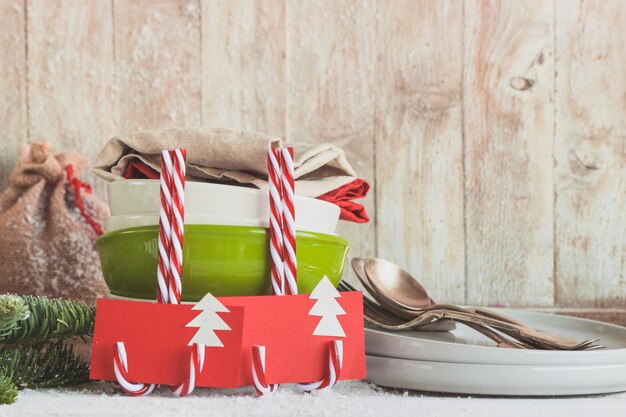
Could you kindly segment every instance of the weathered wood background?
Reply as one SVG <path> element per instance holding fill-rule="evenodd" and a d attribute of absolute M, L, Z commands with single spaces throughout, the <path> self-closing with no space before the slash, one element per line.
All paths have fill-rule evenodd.
<path fill-rule="evenodd" d="M 332 141 L 344 147 L 359 173 L 375 186 L 365 203 L 374 220 L 367 226 L 344 224 L 340 232 L 352 241 L 352 255 L 385 257 L 408 268 L 442 301 L 492 305 L 587 307 L 624 307 L 626 301 L 626 3 L 622 1 L 510 0 L 505 1 L 445 0 L 0 0 L 0 186 L 6 185 L 20 144 L 41 139 L 94 156 L 110 135 L 144 128 L 201 125 L 250 129 L 310 142 Z M 104 196 L 104 184 L 97 184 L 96 190 Z"/>

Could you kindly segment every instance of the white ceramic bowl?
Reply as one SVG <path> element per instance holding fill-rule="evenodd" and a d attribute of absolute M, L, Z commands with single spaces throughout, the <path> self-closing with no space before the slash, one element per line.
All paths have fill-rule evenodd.
<path fill-rule="evenodd" d="M 268 227 L 269 215 L 269 192 L 251 188 L 209 183 L 187 182 L 185 186 L 185 224 L 205 224 Z M 158 224 L 158 218 L 160 191 L 158 180 L 122 180 L 109 183 L 109 204 L 112 217 L 106 223 L 106 232 L 132 227 Z M 334 204 L 312 198 L 295 196 L 296 229 L 327 234 L 335 234 L 341 209 Z"/>

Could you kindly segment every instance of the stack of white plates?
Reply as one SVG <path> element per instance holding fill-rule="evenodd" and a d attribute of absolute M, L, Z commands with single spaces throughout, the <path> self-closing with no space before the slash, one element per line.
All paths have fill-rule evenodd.
<path fill-rule="evenodd" d="M 541 313 L 500 309 L 492 309 L 539 329 L 581 340 L 597 338 L 606 349 L 587 351 L 552 351 L 497 348 L 495 343 L 471 329 L 459 323 L 454 330 L 446 332 L 423 332 L 413 331 L 391 332 L 367 325 L 365 332 L 368 380 L 378 385 L 390 387 L 435 392 L 489 395 L 520 396 L 551 396 L 596 394 L 626 391 L 626 328 L 590 320 Z"/>

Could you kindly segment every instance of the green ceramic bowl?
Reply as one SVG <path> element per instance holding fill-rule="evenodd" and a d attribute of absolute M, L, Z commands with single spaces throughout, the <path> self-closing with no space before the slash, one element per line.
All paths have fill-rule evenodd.
<path fill-rule="evenodd" d="M 265 295 L 270 293 L 270 267 L 267 229 L 255 227 L 203 225 L 185 225 L 183 251 L 183 301 L 199 301 L 208 291 L 217 296 L 234 296 Z M 105 280 L 112 294 L 119 296 L 146 299 L 156 299 L 157 246 L 158 226 L 142 226 L 105 233 L 96 241 Z M 337 236 L 299 231 L 297 235 L 298 287 L 300 293 L 310 293 L 325 274 L 336 286 L 342 274 L 345 257 L 349 248 L 347 240 Z"/>

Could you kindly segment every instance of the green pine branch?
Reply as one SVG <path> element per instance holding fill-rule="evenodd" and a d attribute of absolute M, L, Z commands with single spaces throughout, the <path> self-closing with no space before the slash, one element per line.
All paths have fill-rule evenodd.
<path fill-rule="evenodd" d="M 72 345 L 57 341 L 45 345 L 31 346 L 21 346 L 5 347 L 0 350 L 0 369 L 5 369 L 5 374 L 15 386 L 21 389 L 26 388 L 50 388 L 74 385 L 89 382 L 89 368 L 88 364 L 74 355 Z"/>
<path fill-rule="evenodd" d="M 18 390 L 15 384 L 14 385 L 9 376 L 0 373 L 0 404 L 11 404 L 15 402 L 17 398 L 18 394 Z"/>
<path fill-rule="evenodd" d="M 19 322 L 26 319 L 30 315 L 30 311 L 26 302 L 23 298 L 16 295 L 9 294 L 0 295 L 0 339 L 4 338 L 11 334 L 11 332 L 17 329 Z"/>
<path fill-rule="evenodd" d="M 37 342 L 74 336 L 82 336 L 92 334 L 95 315 L 95 308 L 77 300 L 52 299 L 38 296 L 17 296 L 9 294 L 0 295 L 0 344 L 12 343 Z M 28 313 L 25 313 L 24 305 L 25 303 Z"/>
<path fill-rule="evenodd" d="M 9 404 L 15 402 L 20 388 L 49 388 L 73 385 L 88 382 L 89 365 L 75 356 L 71 344 L 64 343 L 64 339 L 92 335 L 95 316 L 95 308 L 76 300 L 49 299 L 45 297 L 6 294 L 0 296 L 0 404 Z"/>

